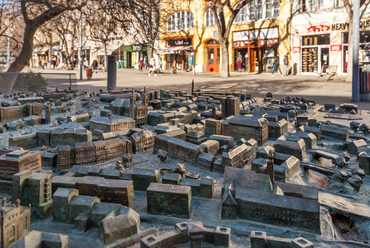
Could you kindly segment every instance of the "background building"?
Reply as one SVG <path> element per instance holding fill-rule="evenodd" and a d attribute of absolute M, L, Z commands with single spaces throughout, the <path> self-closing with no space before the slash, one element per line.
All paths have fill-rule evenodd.
<path fill-rule="evenodd" d="M 291 24 L 292 22 L 292 65 L 295 71 L 299 74 L 320 73 L 328 71 L 331 64 L 337 66 L 337 73 L 344 75 L 347 73 L 348 54 L 348 34 L 349 22 L 348 15 L 341 0 L 313 0 L 309 2 L 305 0 L 294 0 L 292 3 L 293 14 Z M 359 59 L 360 65 L 370 64 L 370 10 L 366 5 L 360 9 L 361 16 L 360 19 L 360 50 Z"/>
<path fill-rule="evenodd" d="M 175 68 L 179 70 L 190 70 L 194 62 L 196 72 L 212 72 L 216 73 L 220 71 L 220 62 L 222 57 L 220 45 L 217 39 L 217 27 L 212 13 L 207 2 L 202 0 L 197 0 L 193 1 L 183 1 L 177 4 L 166 1 L 162 1 L 162 5 L 167 6 L 166 11 L 161 13 L 161 29 L 160 46 L 165 69 Z M 280 2 L 276 0 L 253 0 L 252 2 L 241 9 L 233 24 L 231 34 L 229 38 L 229 51 L 230 71 L 263 72 L 271 71 L 274 59 L 277 53 L 284 54 L 290 51 L 290 26 L 288 21 L 291 13 L 290 3 L 287 1 Z M 239 1 L 232 1 L 234 7 Z M 282 64 L 283 56 L 279 56 Z"/>

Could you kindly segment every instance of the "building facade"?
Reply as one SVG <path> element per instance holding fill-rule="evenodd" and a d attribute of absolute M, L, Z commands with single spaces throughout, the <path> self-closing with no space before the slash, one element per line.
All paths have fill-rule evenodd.
<path fill-rule="evenodd" d="M 215 20 L 211 11 L 210 11 L 208 2 L 203 0 L 172 2 L 164 0 L 161 6 L 167 10 L 161 17 L 161 28 L 160 47 L 163 58 L 164 69 L 190 70 L 194 65 L 196 72 L 212 72 L 216 73 L 220 71 L 221 61 L 222 57 L 220 44 L 217 38 L 218 34 Z M 277 53 L 283 55 L 290 51 L 290 26 L 288 20 L 291 14 L 291 6 L 289 1 L 265 0 L 267 1 L 255 0 L 242 8 L 233 23 L 231 33 L 229 37 L 229 61 L 230 71 L 241 72 L 266 72 L 271 71 L 274 59 Z M 226 23 L 230 15 L 225 8 Z M 232 6 L 236 6 L 239 1 L 231 1 Z M 281 64 L 284 56 L 280 56 Z"/>
<path fill-rule="evenodd" d="M 315 0 L 308 2 L 305 0 L 293 0 L 292 5 L 293 13 L 291 22 L 292 26 L 291 30 L 292 50 L 291 65 L 295 74 L 302 74 L 323 73 L 328 72 L 330 66 L 337 66 L 337 74 L 342 75 L 346 75 L 347 71 L 348 55 L 348 44 L 349 18 L 341 0 Z M 360 11 L 361 15 L 360 24 L 360 44 L 359 59 L 360 65 L 370 64 L 370 9 L 363 6 Z"/>

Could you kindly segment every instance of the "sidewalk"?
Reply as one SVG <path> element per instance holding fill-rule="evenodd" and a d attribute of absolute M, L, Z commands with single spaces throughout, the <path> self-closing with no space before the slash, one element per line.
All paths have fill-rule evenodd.
<path fill-rule="evenodd" d="M 337 76 L 330 81 L 326 83 L 326 76 L 318 80 L 318 75 L 299 75 L 283 77 L 275 73 L 275 77 L 271 77 L 270 73 L 259 74 L 237 73 L 239 72 L 231 73 L 231 77 L 227 78 L 220 78 L 218 73 L 199 73 L 193 77 L 193 72 L 179 72 L 176 74 L 172 74 L 168 71 L 161 73 L 156 77 L 153 76 L 149 77 L 147 69 L 142 72 L 134 69 L 117 69 L 117 89 L 124 88 L 141 88 L 145 86 L 150 89 L 187 90 L 190 94 L 191 88 L 191 83 L 194 78 L 195 90 L 205 90 L 216 91 L 220 90 L 232 92 L 244 92 L 253 96 L 251 97 L 264 97 L 267 92 L 271 92 L 277 99 L 288 96 L 294 97 L 297 96 L 313 100 L 320 104 L 333 103 L 339 106 L 340 103 L 351 102 L 351 96 L 352 86 L 351 82 L 344 82 L 345 78 Z M 86 80 L 86 70 L 83 74 L 84 79 L 79 81 L 79 70 L 53 70 L 31 69 L 35 72 L 48 73 L 75 73 L 78 80 L 78 89 L 88 91 L 98 91 L 100 88 L 106 90 L 107 72 L 102 72 L 94 73 L 91 80 Z M 365 102 L 357 103 L 361 109 L 370 109 L 370 104 Z"/>

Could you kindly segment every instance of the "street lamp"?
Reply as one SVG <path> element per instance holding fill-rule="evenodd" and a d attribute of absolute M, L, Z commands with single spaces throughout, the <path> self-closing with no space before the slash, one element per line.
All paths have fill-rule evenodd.
<path fill-rule="evenodd" d="M 359 11 L 360 9 L 360 0 L 354 0 L 353 9 L 353 33 L 352 37 L 353 41 L 352 40 L 353 48 L 353 63 L 352 84 L 352 101 L 357 103 L 360 99 L 359 84 L 359 45 L 360 39 L 359 35 L 360 17 Z"/>
<path fill-rule="evenodd" d="M 80 30 L 79 45 L 80 55 L 79 53 L 80 67 L 80 80 L 84 79 L 83 78 L 83 68 L 82 51 L 82 8 L 81 6 L 80 13 Z M 80 4 L 81 2 L 81 0 L 80 0 Z"/>

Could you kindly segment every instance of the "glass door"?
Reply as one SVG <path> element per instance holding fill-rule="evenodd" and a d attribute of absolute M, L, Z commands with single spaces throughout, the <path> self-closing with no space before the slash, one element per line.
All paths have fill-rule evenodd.
<path fill-rule="evenodd" d="M 320 73 L 328 73 L 329 71 L 329 48 L 327 47 L 321 47 L 320 56 L 320 69 L 321 69 Z"/>

